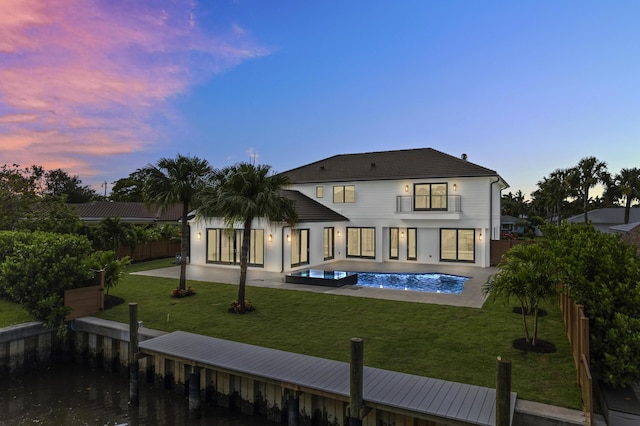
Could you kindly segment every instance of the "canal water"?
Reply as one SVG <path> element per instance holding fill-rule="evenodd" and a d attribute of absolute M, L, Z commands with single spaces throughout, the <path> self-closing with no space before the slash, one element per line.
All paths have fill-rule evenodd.
<path fill-rule="evenodd" d="M 138 407 L 128 406 L 129 382 L 126 376 L 69 363 L 70 364 L 57 364 L 43 371 L 33 371 L 15 379 L 0 379 L 0 426 L 29 425 L 63 425 L 67 426 L 90 425 L 127 425 L 131 426 L 154 425 L 196 425 L 241 426 L 275 425 L 263 418 L 243 415 L 203 402 L 201 411 L 196 417 L 190 414 L 188 408 L 188 399 L 177 394 L 172 390 L 162 390 L 154 388 L 151 384 L 141 383 L 139 395 L 140 402 Z"/>

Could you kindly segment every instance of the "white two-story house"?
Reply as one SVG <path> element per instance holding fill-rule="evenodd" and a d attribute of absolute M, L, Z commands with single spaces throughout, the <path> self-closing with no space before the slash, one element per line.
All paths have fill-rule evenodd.
<path fill-rule="evenodd" d="M 251 268 L 263 268 L 270 271 L 286 272 L 308 267 L 331 269 L 330 263 L 339 260 L 356 260 L 368 262 L 413 262 L 427 264 L 444 264 L 461 263 L 483 267 L 489 267 L 491 239 L 500 239 L 500 211 L 501 191 L 509 186 L 496 172 L 462 159 L 428 148 L 333 156 L 283 173 L 289 177 L 291 184 L 285 194 L 295 200 L 299 218 L 298 224 L 292 230 L 288 225 L 257 220 L 253 225 L 249 264 Z M 191 264 L 240 265 L 241 224 L 233 231 L 227 230 L 221 217 L 191 220 Z"/>

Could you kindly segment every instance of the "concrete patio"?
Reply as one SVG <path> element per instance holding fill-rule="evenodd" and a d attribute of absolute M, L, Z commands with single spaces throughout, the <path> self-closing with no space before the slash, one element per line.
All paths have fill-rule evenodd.
<path fill-rule="evenodd" d="M 435 265 L 408 263 L 349 261 L 337 261 L 321 265 L 317 265 L 308 268 L 317 269 L 343 271 L 375 272 L 442 273 L 469 277 L 461 294 L 447 294 L 373 288 L 348 285 L 341 287 L 328 287 L 312 285 L 285 283 L 285 273 L 270 272 L 253 268 L 249 269 L 247 277 L 247 286 L 253 286 L 317 292 L 329 294 L 375 298 L 422 303 L 439 304 L 466 307 L 481 308 L 486 298 L 482 293 L 482 287 L 492 273 L 496 272 L 496 268 L 483 268 L 461 265 Z M 238 284 L 240 271 L 239 266 L 199 265 L 187 265 L 187 279 L 195 281 L 227 283 L 227 284 Z M 166 268 L 139 272 L 135 274 L 151 276 L 174 278 L 178 279 L 180 272 L 179 265 Z"/>

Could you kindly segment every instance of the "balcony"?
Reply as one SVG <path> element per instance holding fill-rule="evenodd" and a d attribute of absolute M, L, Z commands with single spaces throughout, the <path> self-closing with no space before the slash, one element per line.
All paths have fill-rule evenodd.
<path fill-rule="evenodd" d="M 396 214 L 408 213 L 412 215 L 406 218 L 426 219 L 424 218 L 444 219 L 460 219 L 462 211 L 461 206 L 461 195 L 444 195 L 442 196 L 433 196 L 429 197 L 421 196 L 396 196 Z"/>

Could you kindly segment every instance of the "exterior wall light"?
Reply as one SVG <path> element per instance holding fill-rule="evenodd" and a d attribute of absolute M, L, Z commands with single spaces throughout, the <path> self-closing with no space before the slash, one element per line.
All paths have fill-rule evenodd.
<path fill-rule="evenodd" d="M 287 234 L 286 238 L 289 243 L 291 239 L 289 234 Z"/>
<path fill-rule="evenodd" d="M 198 232 L 197 235 L 197 239 L 200 240 L 201 238 L 201 232 Z"/>
<path fill-rule="evenodd" d="M 479 240 L 482 240 L 482 234 L 480 231 L 479 236 Z"/>
<path fill-rule="evenodd" d="M 457 189 L 457 184 L 454 183 L 453 186 L 453 191 L 456 191 Z"/>
<path fill-rule="evenodd" d="M 272 242 L 273 237 L 271 233 L 268 235 L 268 242 Z"/>
<path fill-rule="evenodd" d="M 338 230 L 337 233 L 337 237 L 340 238 L 341 236 L 341 231 Z"/>
<path fill-rule="evenodd" d="M 405 185 L 404 190 L 405 192 L 409 192 L 409 185 Z"/>
<path fill-rule="evenodd" d="M 404 231 L 401 231 L 400 234 L 400 238 L 403 239 L 404 239 L 404 234 L 405 236 Z"/>

